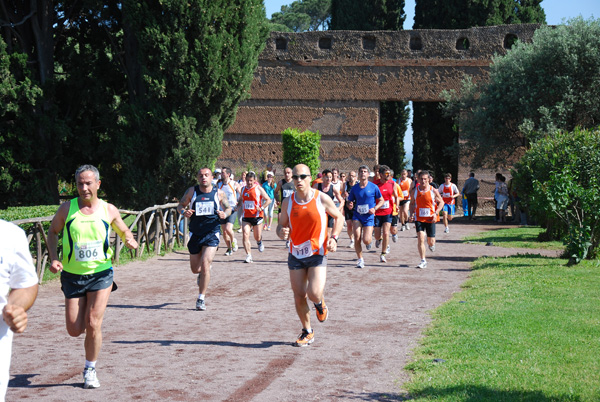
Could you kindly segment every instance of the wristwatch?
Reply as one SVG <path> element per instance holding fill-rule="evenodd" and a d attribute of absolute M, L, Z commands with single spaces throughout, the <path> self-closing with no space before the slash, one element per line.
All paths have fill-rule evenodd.
<path fill-rule="evenodd" d="M 336 241 L 337 244 L 338 240 L 338 237 L 339 236 L 336 235 L 332 236 L 332 239 Z"/>

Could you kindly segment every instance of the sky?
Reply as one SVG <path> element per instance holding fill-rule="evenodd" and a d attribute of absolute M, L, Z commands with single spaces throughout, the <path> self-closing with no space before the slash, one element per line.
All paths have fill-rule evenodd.
<path fill-rule="evenodd" d="M 600 18 L 600 0 L 543 0 L 541 5 L 546 14 L 546 22 L 550 25 L 557 25 L 571 18 L 582 16 L 587 20 L 592 17 L 596 19 Z M 281 6 L 291 4 L 294 0 L 264 0 L 267 18 L 270 18 L 273 13 L 280 11 Z M 405 0 L 405 7 L 406 19 L 404 23 L 404 29 L 411 30 L 414 22 L 414 14 L 415 0 Z M 407 131 L 405 137 L 405 147 L 408 159 L 412 159 L 412 133 L 411 122 L 409 122 Z"/>

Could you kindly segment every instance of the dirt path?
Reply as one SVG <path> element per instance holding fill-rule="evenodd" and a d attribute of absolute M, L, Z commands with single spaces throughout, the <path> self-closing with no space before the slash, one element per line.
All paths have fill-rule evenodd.
<path fill-rule="evenodd" d="M 111 295 L 103 326 L 104 342 L 97 368 L 102 387 L 95 390 L 82 390 L 83 337 L 69 338 L 64 327 L 64 300 L 57 281 L 41 287 L 37 302 L 30 312 L 30 324 L 25 335 L 15 336 L 7 401 L 26 399 L 34 401 L 129 401 L 133 400 L 212 401 L 387 400 L 402 399 L 401 384 L 409 378 L 403 369 L 422 331 L 430 321 L 428 312 L 450 298 L 469 274 L 470 262 L 482 255 L 510 255 L 526 251 L 460 243 L 463 236 L 495 227 L 487 225 L 462 223 L 454 220 L 450 234 L 444 234 L 438 225 L 437 250 L 428 257 L 429 266 L 425 271 L 414 268 L 419 261 L 414 230 L 400 233 L 399 243 L 392 243 L 392 252 L 387 264 L 379 263 L 379 250 L 366 253 L 364 270 L 355 268 L 355 253 L 349 249 L 347 235 L 341 235 L 339 252 L 330 255 L 326 292 L 330 315 L 328 322 L 320 323 L 312 316 L 316 342 L 305 349 L 290 346 L 301 330 L 294 308 L 288 276 L 284 245 L 272 231 L 265 233 L 266 252 L 253 251 L 254 264 L 243 264 L 244 253 L 242 249 L 231 257 L 223 257 L 224 249 L 220 249 L 213 267 L 205 313 L 193 310 L 198 288 L 189 269 L 188 253 L 180 252 L 116 268 L 115 277 L 120 289 Z M 550 251 L 529 250 L 544 255 L 556 255 Z"/>

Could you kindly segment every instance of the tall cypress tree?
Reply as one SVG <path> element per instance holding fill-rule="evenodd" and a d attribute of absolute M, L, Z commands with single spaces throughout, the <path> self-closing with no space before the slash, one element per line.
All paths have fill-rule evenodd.
<path fill-rule="evenodd" d="M 488 0 L 416 0 L 414 29 L 464 29 L 479 26 L 486 26 L 506 24 L 535 23 L 545 23 L 545 14 L 539 3 L 543 0 L 500 0 L 492 2 Z M 444 173 L 449 172 L 457 178 L 458 168 L 458 133 L 451 118 L 444 117 L 438 102 L 414 102 L 413 129 L 414 142 L 413 153 L 413 167 L 432 170 L 437 180 L 441 180 Z"/>
<path fill-rule="evenodd" d="M 376 0 L 369 2 L 354 0 L 332 0 L 332 13 L 330 29 L 339 30 L 361 30 L 365 31 L 376 30 L 401 30 L 406 16 L 404 12 L 405 0 Z M 379 148 L 378 158 L 381 164 L 386 164 L 397 173 L 404 167 L 405 152 L 404 147 L 404 135 L 406 130 L 409 113 L 407 102 L 380 102 Z"/>

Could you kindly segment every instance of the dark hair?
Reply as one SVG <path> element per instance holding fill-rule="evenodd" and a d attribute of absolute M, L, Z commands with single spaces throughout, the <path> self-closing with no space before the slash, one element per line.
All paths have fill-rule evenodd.
<path fill-rule="evenodd" d="M 452 174 L 450 173 L 446 173 L 444 176 L 445 178 L 448 177 L 451 179 L 452 179 Z"/>
<path fill-rule="evenodd" d="M 247 173 L 246 178 L 246 179 L 251 178 L 256 178 L 256 173 L 253 171 L 251 171 Z"/>
<path fill-rule="evenodd" d="M 331 173 L 332 175 L 332 171 L 328 169 L 326 169 L 322 171 L 322 175 L 326 175 Z"/>
<path fill-rule="evenodd" d="M 378 171 L 381 174 L 385 173 L 386 171 L 390 171 L 390 168 L 386 165 L 380 165 Z"/>

